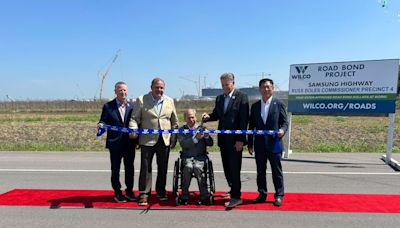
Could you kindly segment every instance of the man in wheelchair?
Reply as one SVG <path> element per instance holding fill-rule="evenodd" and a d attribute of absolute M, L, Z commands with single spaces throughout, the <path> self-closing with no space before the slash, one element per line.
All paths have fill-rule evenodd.
<path fill-rule="evenodd" d="M 205 170 L 205 165 L 208 160 L 207 151 L 207 146 L 213 146 L 213 139 L 208 134 L 200 133 L 195 134 L 178 134 L 178 140 L 182 148 L 181 154 L 182 164 L 182 182 L 181 180 L 182 194 L 179 200 L 179 204 L 183 205 L 187 205 L 189 200 L 189 187 L 193 175 L 197 179 L 200 193 L 199 198 L 198 204 L 202 205 L 206 204 L 209 196 L 207 182 L 207 178 Z M 180 129 L 204 129 L 201 123 L 199 127 L 196 123 L 196 111 L 193 109 L 189 109 L 184 113 L 184 117 L 186 124 Z"/>

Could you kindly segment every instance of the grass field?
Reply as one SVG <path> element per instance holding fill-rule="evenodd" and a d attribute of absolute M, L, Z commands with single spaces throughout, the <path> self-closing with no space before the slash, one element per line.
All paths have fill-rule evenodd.
<path fill-rule="evenodd" d="M 0 150 L 5 151 L 105 151 L 105 136 L 96 137 L 96 125 L 100 116 L 101 108 L 81 109 L 69 109 L 64 103 L 63 110 L 54 109 L 44 110 L 37 109 L 33 111 L 24 109 L 0 112 Z M 385 117 L 356 117 L 334 116 L 292 116 L 291 150 L 298 152 L 384 152 L 386 148 L 386 140 L 389 118 Z M 181 126 L 183 122 L 183 111 L 189 107 L 196 107 L 198 111 L 198 118 L 202 112 L 210 112 L 214 102 L 202 102 L 198 103 L 186 102 L 177 104 L 177 110 Z M 400 117 L 396 117 L 393 152 L 400 152 Z M 209 129 L 216 129 L 218 122 L 211 122 L 206 124 Z M 218 151 L 218 147 L 214 146 L 210 151 Z M 172 151 L 180 151 L 179 146 Z"/>

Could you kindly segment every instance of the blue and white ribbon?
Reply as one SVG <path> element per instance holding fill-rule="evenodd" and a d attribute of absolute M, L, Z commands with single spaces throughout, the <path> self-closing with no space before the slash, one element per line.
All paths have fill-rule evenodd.
<path fill-rule="evenodd" d="M 140 128 L 136 129 L 126 128 L 108 125 L 103 125 L 103 127 L 98 129 L 97 136 L 100 136 L 106 132 L 104 131 L 110 131 L 108 130 L 126 133 L 135 133 L 140 135 L 151 134 L 193 134 L 197 133 L 216 134 L 221 134 L 244 135 L 276 135 L 280 132 L 276 130 L 223 130 L 201 129 L 144 129 Z"/>
<path fill-rule="evenodd" d="M 125 133 L 135 133 L 140 135 L 153 134 L 194 134 L 198 133 L 219 134 L 244 135 L 270 135 L 277 136 L 279 132 L 278 130 L 226 130 L 192 129 L 144 129 L 140 128 L 136 129 L 126 128 L 108 125 L 103 125 L 103 127 L 98 129 L 97 136 L 100 136 L 106 132 L 104 131 L 110 131 L 108 130 L 115 131 Z M 282 153 L 281 139 L 278 137 L 276 137 L 276 142 L 273 149 L 274 153 Z"/>

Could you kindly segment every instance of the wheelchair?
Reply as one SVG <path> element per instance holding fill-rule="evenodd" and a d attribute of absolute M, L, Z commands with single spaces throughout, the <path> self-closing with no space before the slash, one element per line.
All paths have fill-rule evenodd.
<path fill-rule="evenodd" d="M 180 201 L 182 185 L 181 182 L 182 182 L 183 166 L 183 161 L 181 157 L 181 156 L 174 162 L 173 179 L 173 195 L 175 199 L 176 205 L 180 205 Z M 209 201 L 212 206 L 214 204 L 215 186 L 215 181 L 213 167 L 212 161 L 208 158 L 208 155 L 204 165 L 204 170 L 203 174 L 205 175 L 206 182 L 209 195 Z M 194 174 L 192 174 L 192 179 L 194 176 Z"/>

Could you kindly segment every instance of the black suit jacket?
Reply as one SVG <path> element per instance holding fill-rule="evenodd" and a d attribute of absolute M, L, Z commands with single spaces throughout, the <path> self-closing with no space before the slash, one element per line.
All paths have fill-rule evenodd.
<path fill-rule="evenodd" d="M 132 114 L 133 104 L 129 103 L 129 106 L 126 107 L 124 122 L 123 122 L 120 114 L 118 109 L 118 105 L 116 99 L 114 99 L 106 103 L 103 107 L 102 112 L 99 123 L 115 126 L 122 127 L 128 127 L 130 119 Z M 135 145 L 137 141 L 136 139 L 130 139 L 128 134 L 114 131 L 107 131 L 106 148 L 113 150 L 126 150 L 135 149 Z"/>
<path fill-rule="evenodd" d="M 261 100 L 258 101 L 251 106 L 250 118 L 249 125 L 249 130 L 277 130 L 281 129 L 286 133 L 288 126 L 286 111 L 285 106 L 280 100 L 273 97 L 270 105 L 267 119 L 265 125 L 261 116 Z M 266 135 L 249 135 L 248 147 L 253 148 L 254 144 L 254 151 L 263 151 L 265 147 L 269 151 L 273 151 L 276 141 L 274 136 Z M 280 148 L 283 150 L 283 143 Z"/>
<path fill-rule="evenodd" d="M 214 109 L 210 115 L 210 121 L 214 121 L 219 120 L 218 129 L 223 130 L 243 130 L 247 129 L 248 124 L 249 112 L 249 107 L 248 98 L 246 94 L 239 91 L 235 89 L 233 93 L 227 108 L 227 110 L 224 114 L 224 99 L 225 99 L 223 94 L 217 96 Z M 240 141 L 246 143 L 246 135 L 226 135 L 218 134 L 218 146 L 223 146 L 225 142 L 228 143 L 235 143 L 236 141 Z"/>

